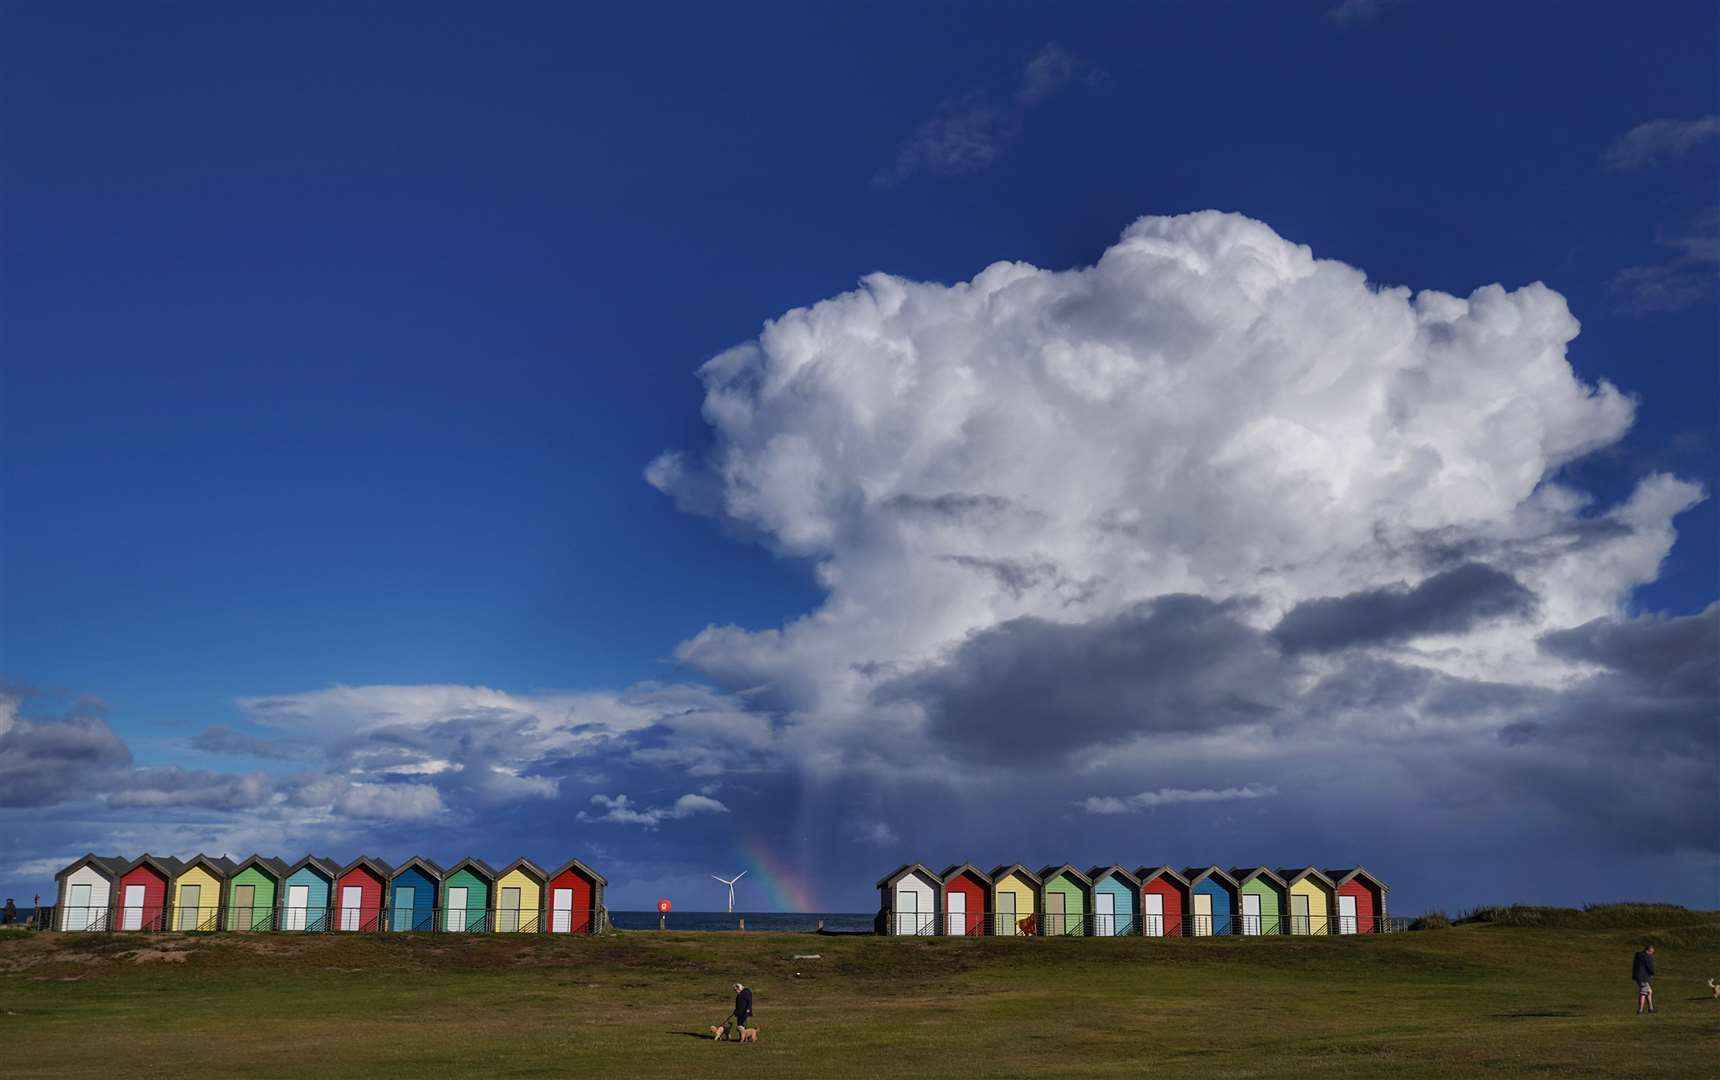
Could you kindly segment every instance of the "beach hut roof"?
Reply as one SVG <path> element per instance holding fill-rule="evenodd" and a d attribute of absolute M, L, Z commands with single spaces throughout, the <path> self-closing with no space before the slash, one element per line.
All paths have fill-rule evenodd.
<path fill-rule="evenodd" d="M 1060 876 L 1069 876 L 1078 881 L 1089 889 L 1093 883 L 1090 877 L 1069 863 L 1058 866 L 1047 866 L 1042 868 L 1038 874 L 1042 882 L 1049 882 Z"/>
<path fill-rule="evenodd" d="M 461 860 L 446 870 L 445 877 L 451 877 L 463 869 L 470 869 L 475 871 L 481 876 L 492 882 L 496 880 L 497 876 L 495 869 L 482 860 L 474 857 L 468 857 Z"/>
<path fill-rule="evenodd" d="M 904 876 L 917 871 L 929 880 L 941 883 L 942 879 L 922 863 L 914 863 L 902 865 L 878 881 L 875 887 L 881 889 L 893 884 Z"/>
<path fill-rule="evenodd" d="M 1189 887 L 1190 883 L 1185 875 L 1169 866 L 1148 867 L 1144 866 L 1136 870 L 1135 875 L 1143 886 L 1160 877 L 1168 878 L 1185 889 Z"/>
<path fill-rule="evenodd" d="M 970 863 L 951 865 L 938 877 L 940 881 L 946 884 L 962 873 L 967 873 L 977 878 L 983 883 L 989 886 L 992 882 L 991 876 Z"/>
<path fill-rule="evenodd" d="M 569 870 L 574 870 L 601 886 L 607 887 L 607 880 L 601 875 L 578 859 L 574 858 L 565 862 L 547 875 L 547 880 L 553 880 Z"/>
<path fill-rule="evenodd" d="M 94 868 L 108 878 L 117 878 L 128 866 L 127 860 L 120 856 L 104 857 L 88 853 L 56 873 L 53 877 L 58 880 L 70 875 L 86 865 Z"/>
<path fill-rule="evenodd" d="M 228 876 L 233 876 L 250 867 L 257 867 L 277 880 L 283 880 L 290 874 L 287 865 L 283 860 L 272 857 L 265 857 L 255 853 L 249 857 L 235 865 Z"/>
<path fill-rule="evenodd" d="M 380 859 L 364 855 L 360 855 L 350 863 L 340 868 L 337 872 L 337 876 L 342 877 L 356 869 L 362 867 L 368 869 L 382 881 L 389 881 L 392 877 L 393 868 L 386 862 Z"/>
<path fill-rule="evenodd" d="M 1257 877 L 1262 878 L 1282 889 L 1287 888 L 1288 884 L 1283 877 L 1268 867 L 1261 866 L 1252 868 L 1243 868 L 1237 867 L 1230 870 L 1231 875 L 1238 885 L 1246 884 Z"/>
<path fill-rule="evenodd" d="M 179 859 L 169 856 L 156 856 L 146 853 L 125 865 L 121 873 L 128 873 L 142 866 L 148 865 L 170 880 L 178 874 L 185 864 Z"/>
<path fill-rule="evenodd" d="M 1205 868 L 1189 867 L 1184 872 L 1188 885 L 1192 887 L 1208 877 L 1219 878 L 1233 889 L 1238 888 L 1238 881 L 1218 866 L 1210 866 Z"/>
<path fill-rule="evenodd" d="M 1000 865 L 992 870 L 990 876 L 994 883 L 1006 876 L 1013 874 L 1023 877 L 1036 886 L 1042 884 L 1042 879 L 1021 863 Z"/>
<path fill-rule="evenodd" d="M 180 876 L 195 866 L 201 866 L 219 880 L 225 881 L 236 869 L 236 864 L 231 860 L 223 856 L 210 856 L 200 853 L 182 863 L 174 877 Z"/>
<path fill-rule="evenodd" d="M 503 867 L 497 875 L 498 878 L 506 875 L 517 869 L 525 871 L 528 875 L 535 878 L 540 884 L 548 879 L 542 867 L 541 867 L 532 860 L 523 857 L 517 859 Z"/>
<path fill-rule="evenodd" d="M 1371 883 L 1383 893 L 1389 891 L 1389 887 L 1380 879 L 1365 868 L 1359 865 L 1347 870 L 1326 869 L 1325 873 L 1336 888 L 1358 878 L 1362 878 Z"/>
<path fill-rule="evenodd" d="M 1310 866 L 1298 870 L 1289 868 L 1279 868 L 1278 872 L 1288 887 L 1305 878 L 1313 879 L 1329 888 L 1335 888 L 1335 884 L 1331 878 L 1316 867 Z"/>
<path fill-rule="evenodd" d="M 288 866 L 286 873 L 288 877 L 300 870 L 308 867 L 328 878 L 332 881 L 341 875 L 341 867 L 331 859 L 312 855 L 308 855 Z"/>
<path fill-rule="evenodd" d="M 1137 889 L 1142 883 L 1136 875 L 1131 873 L 1120 865 L 1113 864 L 1109 866 L 1098 866 L 1090 868 L 1087 874 L 1091 881 L 1096 884 L 1106 877 L 1116 877 L 1124 880 Z"/>
<path fill-rule="evenodd" d="M 412 856 L 394 868 L 390 880 L 411 868 L 416 867 L 424 873 L 433 881 L 439 881 L 443 878 L 444 873 L 440 866 L 431 860 L 420 856 Z"/>

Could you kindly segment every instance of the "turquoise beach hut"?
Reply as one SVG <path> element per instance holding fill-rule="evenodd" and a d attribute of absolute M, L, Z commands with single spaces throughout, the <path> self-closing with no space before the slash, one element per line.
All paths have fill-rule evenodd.
<path fill-rule="evenodd" d="M 1087 872 L 1092 884 L 1093 916 L 1093 936 L 1131 936 L 1140 932 L 1135 916 L 1135 899 L 1140 890 L 1140 881 L 1121 866 L 1113 865 L 1108 867 L 1093 867 Z"/>

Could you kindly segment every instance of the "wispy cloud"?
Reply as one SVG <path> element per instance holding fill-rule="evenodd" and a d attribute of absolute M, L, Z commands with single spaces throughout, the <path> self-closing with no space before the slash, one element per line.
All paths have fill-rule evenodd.
<path fill-rule="evenodd" d="M 1672 259 L 1661 263 L 1632 266 L 1618 272 L 1611 283 L 1620 310 L 1631 315 L 1679 311 L 1701 301 L 1713 291 L 1716 271 L 1720 264 L 1720 208 L 1709 208 L 1676 231 L 1661 227 L 1656 234 L 1657 243 L 1678 252 Z"/>
<path fill-rule="evenodd" d="M 922 171 L 938 176 L 963 175 L 983 170 L 1005 153 L 1020 136 L 1027 112 L 1075 83 L 1093 88 L 1103 85 L 1109 77 L 1102 69 L 1055 43 L 1046 45 L 1024 65 L 1016 93 L 1004 100 L 987 90 L 975 90 L 942 100 L 899 151 L 894 164 L 873 176 L 874 186 L 895 187 Z"/>
<path fill-rule="evenodd" d="M 667 820 L 676 820 L 704 813 L 728 813 L 728 807 L 720 801 L 707 795 L 690 793 L 681 796 L 668 806 L 642 807 L 622 793 L 612 797 L 595 793 L 589 801 L 604 810 L 598 815 L 581 811 L 575 816 L 578 821 L 641 825 L 651 829 Z"/>
<path fill-rule="evenodd" d="M 1197 789 L 1163 788 L 1127 796 L 1091 796 L 1076 804 L 1089 813 L 1103 815 L 1116 815 L 1142 812 L 1163 806 L 1193 803 L 1205 803 L 1266 798 L 1277 794 L 1276 786 L 1252 785 L 1219 789 Z"/>
<path fill-rule="evenodd" d="M 1659 165 L 1684 154 L 1707 140 L 1720 138 L 1720 114 L 1710 114 L 1690 120 L 1660 118 L 1639 124 L 1614 142 L 1605 153 L 1603 163 L 1610 171 L 1634 171 Z"/>

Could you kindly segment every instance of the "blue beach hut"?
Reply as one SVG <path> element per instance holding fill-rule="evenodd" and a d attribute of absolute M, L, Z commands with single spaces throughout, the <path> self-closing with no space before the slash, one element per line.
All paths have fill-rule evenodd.
<path fill-rule="evenodd" d="M 436 929 L 434 915 L 443 874 L 442 868 L 430 860 L 415 856 L 396 867 L 389 884 L 389 908 L 388 929 L 393 932 L 432 931 Z"/>
<path fill-rule="evenodd" d="M 1190 867 L 1184 872 L 1189 884 L 1191 908 L 1188 919 L 1192 936 L 1223 936 L 1233 933 L 1233 917 L 1237 909 L 1238 885 L 1234 878 L 1216 865 L 1203 868 Z"/>

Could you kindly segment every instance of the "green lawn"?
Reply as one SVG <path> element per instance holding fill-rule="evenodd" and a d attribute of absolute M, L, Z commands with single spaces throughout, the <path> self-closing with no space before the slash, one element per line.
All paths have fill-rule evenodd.
<path fill-rule="evenodd" d="M 1334 1067 L 1347 1077 L 1513 1075 L 1655 1077 L 1720 1075 L 1720 1007 L 1705 981 L 1720 974 L 1720 915 L 1691 913 L 1652 928 L 1544 929 L 1482 924 L 1364 939 L 1010 940 L 823 938 L 810 935 L 629 933 L 603 938 L 284 935 L 0 935 L 0 1074 L 7 1077 L 302 1076 L 421 1075 L 684 1077 L 1100 1076 L 1307 1077 Z M 735 978 L 755 986 L 760 1046 L 710 1043 L 704 1029 L 726 1015 Z M 1636 1018 L 1629 961 L 1641 938 L 1658 942 L 1660 1014 Z"/>

